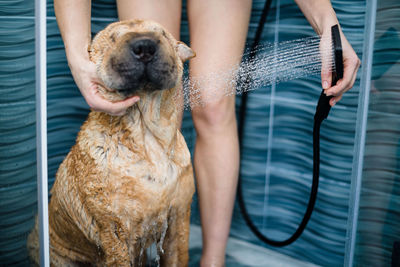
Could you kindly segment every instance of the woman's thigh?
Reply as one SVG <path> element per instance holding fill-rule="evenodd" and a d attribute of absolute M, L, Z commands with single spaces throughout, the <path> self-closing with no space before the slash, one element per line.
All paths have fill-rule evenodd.
<path fill-rule="evenodd" d="M 117 4 L 118 14 L 120 20 L 136 19 L 149 19 L 157 22 L 164 26 L 177 40 L 179 40 L 180 34 L 181 11 L 182 5 L 181 0 L 117 0 Z"/>
<path fill-rule="evenodd" d="M 188 0 L 188 13 L 191 43 L 191 47 L 196 53 L 196 57 L 190 61 L 190 73 L 192 78 L 201 80 L 205 77 L 206 82 L 200 82 L 203 88 L 199 91 L 212 91 L 225 89 L 232 77 L 226 77 L 233 74 L 232 69 L 240 63 L 246 39 L 251 10 L 251 0 Z M 229 102 L 234 102 L 232 97 L 225 100 Z M 218 79 L 219 74 L 221 79 Z M 227 105 L 232 106 L 233 104 Z"/>

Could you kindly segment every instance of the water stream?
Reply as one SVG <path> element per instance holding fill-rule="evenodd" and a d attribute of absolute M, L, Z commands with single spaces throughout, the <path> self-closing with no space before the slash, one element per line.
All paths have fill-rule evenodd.
<path fill-rule="evenodd" d="M 212 102 L 217 101 L 223 97 L 238 94 L 273 84 L 309 76 L 320 75 L 322 69 L 329 71 L 334 69 L 332 57 L 332 49 L 331 40 L 323 39 L 317 36 L 276 43 L 266 43 L 257 47 L 255 56 L 251 57 L 249 51 L 244 53 L 242 62 L 238 65 L 223 71 L 213 72 L 206 76 L 186 78 L 183 81 L 183 94 L 177 95 L 177 101 L 183 104 L 183 109 L 192 109 Z M 214 88 L 209 86 L 214 84 Z"/>

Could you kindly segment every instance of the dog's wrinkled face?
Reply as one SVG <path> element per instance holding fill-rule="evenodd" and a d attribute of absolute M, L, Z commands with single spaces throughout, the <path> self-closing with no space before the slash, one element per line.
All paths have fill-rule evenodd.
<path fill-rule="evenodd" d="M 138 92 L 143 91 L 151 92 L 157 90 L 162 90 L 175 87 L 182 77 L 182 62 L 193 57 L 194 53 L 190 48 L 183 43 L 177 41 L 160 25 L 152 21 L 134 20 L 112 23 L 102 31 L 97 34 L 92 43 L 90 50 L 91 59 L 97 66 L 97 71 L 99 76 L 107 87 L 111 90 L 109 93 L 117 94 L 120 98 L 124 98 L 134 95 Z"/>

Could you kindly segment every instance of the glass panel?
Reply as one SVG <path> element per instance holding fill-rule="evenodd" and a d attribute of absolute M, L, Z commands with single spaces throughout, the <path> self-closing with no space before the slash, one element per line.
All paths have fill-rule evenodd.
<path fill-rule="evenodd" d="M 355 261 L 355 266 L 390 266 L 393 254 L 397 255 L 397 262 L 391 266 L 400 266 L 400 156 L 400 37 L 400 3 L 396 0 L 388 1 L 378 1 L 376 23 L 371 88 L 363 172 L 356 244 Z M 392 249 L 397 241 L 398 245 L 396 252 Z"/>

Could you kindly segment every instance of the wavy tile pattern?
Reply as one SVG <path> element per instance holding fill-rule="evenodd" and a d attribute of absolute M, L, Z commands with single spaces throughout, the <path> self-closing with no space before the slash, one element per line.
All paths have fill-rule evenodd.
<path fill-rule="evenodd" d="M 393 0 L 391 1 L 378 1 L 372 75 L 372 84 L 369 107 L 362 186 L 356 244 L 355 262 L 356 266 L 390 266 L 393 246 L 394 242 L 400 242 L 400 120 L 399 115 L 400 109 L 400 1 Z"/>
<path fill-rule="evenodd" d="M 0 262 L 6 266 L 11 265 L 21 265 L 26 264 L 25 240 L 26 234 L 32 226 L 32 221 L 36 208 L 36 161 L 35 120 L 35 81 L 34 70 L 35 66 L 34 55 L 34 21 L 30 19 L 6 19 L 0 18 L 0 143 L 0 248 Z M 27 12 L 16 7 L 0 4 L 1 13 L 18 11 Z"/>

